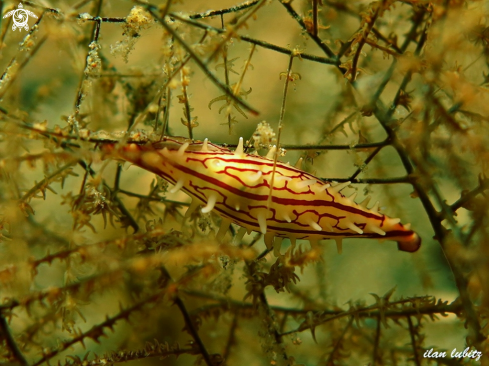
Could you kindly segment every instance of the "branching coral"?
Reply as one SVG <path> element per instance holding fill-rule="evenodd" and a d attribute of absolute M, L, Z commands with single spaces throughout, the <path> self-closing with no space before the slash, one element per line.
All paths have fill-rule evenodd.
<path fill-rule="evenodd" d="M 12 31 L 13 17 L 1 18 L 0 43 L 0 362 L 25 365 L 102 365 L 134 362 L 158 364 L 163 356 L 171 365 L 205 364 L 209 366 L 253 364 L 292 365 L 370 365 L 488 364 L 489 213 L 488 68 L 488 8 L 482 1 L 403 1 L 345 2 L 322 0 L 253 0 L 240 3 L 166 0 L 119 2 L 104 0 L 53 2 L 24 1 L 22 5 L 39 17 L 27 20 L 31 30 Z M 302 158 L 303 168 L 328 181 L 351 182 L 347 195 L 374 196 L 385 214 L 410 218 L 426 244 L 413 256 L 376 243 L 346 240 L 340 256 L 332 244 L 284 240 L 283 245 L 268 246 L 261 234 L 247 234 L 233 226 L 225 238 L 216 241 L 214 233 L 223 224 L 218 216 L 196 210 L 187 199 L 159 177 L 105 156 L 105 144 L 156 143 L 165 135 L 217 140 L 227 147 L 236 147 L 240 135 L 247 153 L 278 145 L 269 157 L 276 161 Z M 482 360 L 451 358 L 452 348 L 482 351 Z M 2 16 L 19 7 L 17 2 L 1 2 Z M 448 353 L 444 358 L 429 358 L 430 350 Z"/>

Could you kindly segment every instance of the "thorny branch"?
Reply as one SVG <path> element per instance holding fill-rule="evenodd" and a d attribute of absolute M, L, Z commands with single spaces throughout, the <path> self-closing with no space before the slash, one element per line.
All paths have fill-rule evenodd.
<path fill-rule="evenodd" d="M 19 363 L 23 366 L 28 366 L 29 364 L 25 358 L 13 336 L 6 319 L 0 310 L 0 338 L 4 340 L 11 354 L 11 358 L 13 359 L 15 363 Z"/>
<path fill-rule="evenodd" d="M 398 105 L 401 94 L 405 91 L 408 84 L 411 80 L 411 72 L 408 72 L 401 83 L 394 99 L 390 107 L 387 111 L 382 107 L 379 100 L 373 100 L 372 104 L 378 103 L 374 112 L 376 117 L 387 133 L 392 142 L 392 145 L 396 150 L 400 157 L 404 167 L 407 173 L 412 176 L 415 170 L 411 163 L 410 154 L 406 150 L 399 139 L 395 131 L 390 125 L 392 115 Z M 481 326 L 477 317 L 472 303 L 467 292 L 467 280 L 458 267 L 453 258 L 446 257 L 451 267 L 466 313 L 468 326 L 471 328 L 471 342 L 478 344 L 485 339 L 481 331 Z M 409 179 L 418 194 L 429 217 L 438 240 L 443 248 L 447 237 L 446 232 L 438 220 L 438 215 L 424 187 L 415 180 Z M 417 45 L 415 54 L 419 55 L 426 41 L 426 36 L 429 23 L 426 23 L 425 28 L 417 41 L 417 21 L 415 21 L 410 33 L 407 36 L 403 47 L 407 47 L 410 42 L 415 42 Z M 305 31 L 307 28 L 299 15 L 294 11 L 289 3 L 282 2 L 292 16 L 301 26 Z M 373 28 L 373 24 L 378 14 L 381 5 L 377 4 L 378 7 L 366 30 L 367 34 Z M 360 52 L 356 52 L 352 70 L 355 70 Z M 331 50 L 322 48 L 329 57 L 333 56 Z M 453 220 L 453 216 L 445 215 L 445 219 Z M 391 77 L 390 72 L 386 76 L 386 83 Z M 422 19 L 417 12 L 417 20 Z M 352 74 L 352 81 L 354 81 L 356 75 Z M 365 42 L 366 34 L 361 41 Z M 434 185 L 429 188 L 434 189 Z M 461 238 L 456 238 L 461 241 Z"/>
<path fill-rule="evenodd" d="M 160 360 L 169 356 L 174 356 L 178 358 L 181 355 L 187 354 L 192 355 L 197 355 L 198 351 L 194 348 L 182 348 L 177 344 L 172 346 L 167 343 L 160 343 L 156 340 L 153 342 L 148 342 L 143 349 L 124 351 L 115 351 L 102 355 L 96 355 L 95 359 L 87 360 L 89 353 L 82 359 L 78 357 L 67 357 L 70 359 L 65 362 L 63 366 L 73 366 L 77 365 L 96 366 L 104 366 L 108 364 L 121 363 L 142 360 L 149 358 L 156 357 Z"/>
<path fill-rule="evenodd" d="M 379 12 L 383 4 L 379 4 L 372 17 L 369 17 L 367 23 L 368 25 L 362 34 L 361 38 L 360 40 L 352 62 L 351 75 L 351 83 L 355 82 L 357 75 L 357 71 L 360 54 L 369 34 L 374 26 L 376 20 L 379 14 Z M 375 359 L 374 362 L 375 364 Z"/>
<path fill-rule="evenodd" d="M 72 127 L 77 133 L 78 125 L 78 120 L 80 112 L 80 107 L 84 96 L 86 92 L 85 81 L 87 80 L 88 76 L 86 72 L 84 72 L 81 78 L 79 83 L 77 96 L 75 101 L 74 110 L 74 123 Z M 102 8 L 103 0 L 98 0 L 97 4 L 95 5 L 96 15 L 94 18 L 95 22 L 92 27 L 92 39 L 89 46 L 96 47 L 99 39 L 101 23 L 99 16 Z M 89 66 L 89 55 L 87 52 L 87 56 L 85 62 L 85 70 L 87 70 Z"/>
<path fill-rule="evenodd" d="M 450 313 L 455 314 L 460 313 L 463 309 L 459 302 L 447 303 L 428 296 L 421 296 L 391 301 L 385 306 L 392 307 L 392 309 L 384 310 L 385 317 L 402 319 L 408 316 L 427 315 L 431 317 L 435 315 L 442 315 Z M 280 314 L 297 315 L 305 316 L 309 312 L 321 316 L 323 323 L 354 315 L 355 319 L 362 318 L 370 318 L 374 319 L 380 315 L 381 310 L 378 304 L 374 304 L 369 306 L 356 306 L 348 310 L 325 308 L 307 308 L 309 309 L 270 305 L 270 307 L 273 311 Z M 184 293 L 190 296 L 215 302 L 216 303 L 204 306 L 195 310 L 195 314 L 209 312 L 226 304 L 225 311 L 232 311 L 252 309 L 255 305 L 253 303 L 235 300 L 212 294 L 206 293 L 196 290 L 185 290 Z M 300 331 L 311 328 L 305 324 L 300 329 Z M 287 333 L 292 333 L 298 330 L 292 330 Z"/>
<path fill-rule="evenodd" d="M 142 300 L 127 308 L 121 308 L 121 311 L 116 315 L 112 317 L 107 316 L 105 321 L 92 327 L 92 328 L 85 332 L 80 332 L 73 338 L 67 341 L 62 341 L 60 345 L 56 349 L 50 350 L 44 350 L 42 358 L 32 364 L 32 366 L 38 366 L 50 360 L 62 352 L 68 349 L 78 343 L 84 343 L 88 338 L 98 343 L 101 337 L 106 337 L 105 330 L 110 329 L 114 331 L 114 327 L 117 322 L 121 320 L 125 320 L 128 321 L 130 316 L 137 311 L 141 311 L 146 306 L 157 303 L 162 298 L 162 293 L 158 293 Z"/>
<path fill-rule="evenodd" d="M 476 197 L 480 194 L 484 194 L 485 191 L 489 189 L 489 179 L 481 177 L 479 177 L 479 186 L 474 189 L 468 192 L 463 192 L 460 198 L 450 206 L 450 210 L 453 212 L 457 211 L 459 208 L 463 207 L 468 204 Z"/>
<path fill-rule="evenodd" d="M 17 77 L 19 72 L 23 70 L 28 63 L 38 51 L 45 42 L 48 36 L 44 36 L 32 46 L 33 39 L 38 30 L 44 15 L 44 13 L 42 13 L 34 25 L 19 45 L 19 51 L 17 55 L 12 58 L 2 74 L 0 78 L 0 98 L 2 98 L 8 90 L 10 86 L 15 80 Z"/>
<path fill-rule="evenodd" d="M 469 281 L 468 264 L 462 263 L 450 251 L 453 240 L 468 248 L 468 243 L 480 236 L 484 238 L 484 221 L 486 217 L 481 214 L 471 222 L 469 233 L 457 223 L 454 216 L 461 207 L 477 213 L 487 205 L 487 191 L 489 184 L 483 170 L 479 177 L 479 183 L 474 189 L 473 178 L 469 189 L 461 183 L 460 198 L 450 205 L 445 202 L 444 191 L 437 185 L 441 178 L 431 173 L 431 164 L 436 153 L 430 145 L 434 135 L 445 127 L 454 133 L 453 140 L 462 135 L 466 137 L 485 117 L 478 113 L 470 111 L 470 105 L 465 99 L 457 100 L 443 84 L 439 75 L 450 76 L 450 72 L 456 73 L 459 80 L 467 76 L 457 71 L 447 71 L 433 61 L 432 50 L 426 52 L 425 47 L 429 39 L 429 32 L 440 23 L 450 21 L 450 9 L 447 4 L 429 6 L 408 1 L 399 3 L 400 13 L 411 15 L 407 18 L 410 25 L 405 34 L 390 26 L 384 14 L 391 10 L 392 3 L 387 1 L 377 2 L 377 9 L 369 8 L 369 18 L 353 4 L 323 0 L 311 0 L 312 4 L 312 28 L 306 22 L 309 12 L 302 15 L 294 8 L 295 3 L 290 1 L 279 1 L 286 14 L 298 23 L 303 37 L 311 39 L 327 57 L 318 56 L 300 52 L 290 46 L 284 47 L 263 40 L 260 36 L 253 38 L 240 34 L 249 32 L 244 26 L 252 27 L 251 16 L 260 19 L 266 1 L 251 0 L 221 10 L 211 10 L 201 13 L 184 13 L 176 11 L 177 2 L 167 0 L 165 6 L 160 7 L 136 0 L 171 35 L 172 47 L 180 52 L 179 62 L 174 64 L 166 63 L 169 69 L 141 73 L 119 72 L 104 56 L 100 56 L 106 69 L 95 75 L 94 79 L 113 85 L 109 92 L 103 95 L 113 96 L 120 95 L 117 91 L 122 85 L 127 99 L 137 90 L 132 88 L 132 81 L 155 77 L 164 79 L 151 101 L 145 101 L 144 108 L 140 106 L 131 110 L 129 131 L 123 137 L 106 134 L 93 134 L 84 128 L 81 135 L 75 123 L 70 128 L 47 128 L 41 124 L 34 122 L 36 114 L 28 115 L 17 111 L 22 101 L 9 106 L 10 101 L 15 98 L 17 85 L 22 85 L 22 77 L 28 65 L 39 61 L 34 57 L 51 35 L 42 33 L 32 46 L 23 48 L 51 19 L 44 14 L 55 16 L 57 24 L 69 25 L 74 21 L 93 22 L 93 27 L 83 30 L 85 39 L 96 43 L 103 39 L 106 31 L 104 23 L 128 24 L 126 17 L 105 16 L 104 1 L 81 0 L 66 12 L 27 1 L 23 4 L 42 10 L 42 15 L 23 40 L 20 48 L 7 64 L 1 78 L 1 91 L 0 121 L 2 125 L 0 143 L 12 140 L 22 143 L 36 139 L 42 140 L 50 153 L 30 152 L 26 155 L 12 155 L 9 151 L 0 161 L 0 184 L 20 181 L 10 167 L 15 164 L 23 167 L 34 166 L 37 161 L 45 164 L 44 179 L 37 183 L 33 180 L 26 190 L 17 189 L 14 206 L 20 203 L 30 203 L 40 190 L 45 197 L 45 189 L 51 189 L 50 183 L 57 181 L 77 163 L 84 173 L 80 191 L 81 195 L 92 180 L 100 183 L 109 193 L 121 217 L 121 226 L 131 226 L 136 232 L 146 225 L 147 229 L 158 222 L 171 222 L 173 234 L 189 241 L 208 236 L 204 235 L 216 223 L 213 216 L 203 216 L 198 210 L 182 224 L 183 216 L 180 208 L 191 204 L 167 198 L 165 189 L 155 185 L 149 194 L 142 194 L 138 185 L 128 185 L 125 171 L 120 164 L 116 169 L 114 179 L 102 179 L 103 169 L 97 172 L 96 165 L 97 155 L 90 152 L 107 143 L 116 144 L 128 142 L 144 144 L 154 140 L 154 136 L 145 139 L 134 127 L 143 123 L 151 125 L 155 134 L 161 136 L 172 132 L 173 126 L 169 126 L 172 103 L 171 82 L 180 72 L 183 76 L 183 67 L 190 65 L 192 61 L 201 68 L 207 79 L 223 91 L 228 99 L 256 114 L 253 109 L 239 97 L 240 81 L 235 88 L 229 81 L 226 69 L 226 83 L 222 83 L 210 70 L 210 64 L 216 56 L 238 41 L 248 42 L 255 46 L 289 55 L 289 60 L 280 116 L 277 144 L 286 150 L 315 151 L 325 152 L 336 150 L 350 152 L 359 157 L 356 164 L 359 168 L 345 178 L 326 177 L 322 180 L 366 184 L 412 184 L 429 218 L 437 239 L 445 251 L 461 297 L 451 304 L 428 297 L 419 297 L 392 301 L 388 299 L 382 304 L 378 303 L 368 306 L 358 303 L 351 305 L 349 310 L 324 305 L 324 298 L 315 300 L 311 291 L 303 296 L 294 288 L 290 295 L 293 299 L 301 301 L 304 305 L 276 306 L 265 287 L 270 286 L 269 282 L 260 282 L 260 276 L 270 276 L 271 265 L 265 263 L 272 258 L 271 249 L 258 249 L 253 259 L 241 257 L 230 260 L 219 252 L 213 252 L 210 258 L 192 253 L 181 254 L 187 261 L 182 265 L 192 274 L 174 283 L 165 267 L 162 271 L 166 273 L 166 285 L 147 296 L 148 288 L 152 288 L 152 271 L 148 271 L 149 264 L 162 264 L 163 238 L 167 235 L 165 230 L 157 229 L 143 233 L 121 236 L 116 239 L 92 241 L 88 239 L 79 240 L 80 231 L 76 230 L 67 236 L 62 230 L 56 233 L 30 215 L 17 226 L 30 228 L 20 235 L 15 232 L 15 227 L 8 222 L 11 218 L 0 210 L 0 246 L 11 241 L 20 242 L 18 258 L 31 251 L 23 247 L 24 240 L 32 249 L 41 247 L 39 236 L 56 250 L 40 257 L 36 255 L 29 260 L 18 262 L 11 267 L 2 262 L 0 270 L 0 285 L 9 297 L 3 299 L 0 309 L 0 332 L 10 358 L 24 365 L 30 364 L 36 366 L 53 359 L 76 344 L 82 344 L 87 339 L 97 340 L 119 320 L 128 319 L 134 313 L 143 309 L 148 304 L 155 304 L 169 289 L 174 303 L 183 317 L 186 329 L 195 343 L 189 348 L 185 348 L 154 345 L 137 351 L 119 351 L 89 360 L 88 355 L 82 360 L 77 356 L 66 362 L 65 365 L 102 365 L 112 362 L 124 362 L 158 356 L 188 354 L 201 356 L 207 365 L 216 365 L 223 361 L 221 355 L 211 355 L 207 349 L 216 346 L 202 337 L 203 333 L 194 322 L 197 318 L 215 315 L 216 320 L 207 324 L 221 326 L 220 314 L 226 312 L 233 314 L 224 342 L 219 345 L 225 362 L 234 357 L 234 346 L 242 346 L 237 335 L 250 329 L 247 320 L 251 317 L 257 318 L 266 329 L 264 334 L 272 340 L 272 348 L 262 339 L 264 348 L 277 356 L 277 360 L 291 366 L 295 362 L 292 349 L 287 347 L 287 336 L 309 330 L 314 334 L 315 327 L 326 324 L 335 328 L 337 336 L 326 356 L 327 364 L 342 357 L 341 350 L 343 344 L 351 341 L 350 333 L 362 328 L 363 334 L 369 333 L 370 349 L 359 351 L 372 358 L 374 364 L 384 362 L 383 342 L 386 332 L 382 327 L 388 321 L 399 324 L 406 321 L 411 345 L 403 350 L 392 347 L 390 351 L 408 354 L 416 366 L 421 364 L 420 354 L 424 351 L 421 344 L 424 336 L 420 331 L 425 324 L 424 320 L 429 318 L 436 322 L 437 317 L 451 313 L 466 321 L 469 329 L 468 345 L 483 347 L 484 333 L 481 324 L 484 306 L 475 308 L 468 290 L 473 291 L 475 286 Z M 366 97 L 367 104 L 359 109 L 354 99 L 352 108 L 347 98 L 335 112 L 334 119 L 340 121 L 331 129 L 323 129 L 313 145 L 280 145 L 281 123 L 284 117 L 287 89 L 293 58 L 298 57 L 320 64 L 326 64 L 325 71 L 335 70 L 339 80 L 350 72 L 351 76 L 349 85 L 358 93 L 362 90 L 363 74 L 357 77 L 359 65 L 371 66 L 371 62 L 376 62 L 374 50 L 379 50 L 388 58 L 394 58 L 390 64 L 379 62 L 379 66 L 367 71 L 380 75 L 379 82 Z M 35 325 L 29 333 L 38 338 L 43 327 L 34 322 L 45 320 L 57 327 L 62 321 L 53 310 L 47 316 L 36 318 L 37 307 L 60 308 L 65 315 L 70 301 L 74 301 L 77 309 L 83 307 L 77 303 L 77 297 L 88 299 L 92 293 L 104 296 L 108 289 L 115 289 L 127 277 L 133 282 L 125 295 L 133 300 L 133 305 L 121 310 L 118 314 L 94 325 L 85 332 L 76 330 L 68 340 L 60 341 L 57 347 L 43 349 L 41 358 L 34 356 L 29 347 L 37 350 L 34 339 L 21 339 L 7 323 L 7 319 L 15 323 L 17 315 L 26 310 L 29 314 L 27 320 Z M 187 277 L 194 277 L 195 273 L 203 274 L 195 289 L 214 284 L 213 272 L 217 267 L 219 275 L 232 271 L 245 262 L 251 284 L 258 286 L 254 293 L 254 302 L 239 301 L 213 288 L 209 291 L 194 291 Z M 37 270 L 41 273 L 46 265 L 61 269 L 66 276 L 76 276 L 76 280 L 67 284 L 21 294 L 14 291 L 20 276 L 16 276 L 15 270 L 22 268 L 30 270 L 32 279 L 37 276 Z M 368 178 L 358 178 L 385 146 L 394 147 L 404 167 L 405 175 L 392 177 Z M 348 140 L 363 143 L 333 143 L 336 133 L 344 130 L 346 124 L 360 126 L 362 117 L 367 117 L 372 113 L 388 136 L 372 139 L 358 139 L 352 126 L 353 138 L 347 133 Z M 364 27 L 353 32 L 345 30 L 344 34 L 354 34 L 358 38 L 340 39 L 337 44 L 327 33 L 319 35 L 320 24 L 326 20 L 335 25 L 335 17 L 341 20 L 343 16 L 353 17 L 357 22 L 365 21 Z M 408 88 L 416 89 L 417 77 L 423 77 L 421 69 L 431 67 L 429 74 L 435 76 L 423 95 L 425 106 L 410 109 Z M 407 134 L 406 129 L 418 127 L 414 121 L 423 114 L 423 131 L 418 130 L 423 136 L 422 157 L 409 144 L 413 134 Z M 90 74 L 83 73 L 76 76 L 80 82 L 76 95 L 74 116 L 80 116 L 85 109 L 90 111 L 90 107 L 82 103 L 85 92 L 83 85 Z M 106 268 L 95 260 L 90 251 L 96 247 L 105 255 L 114 255 L 119 266 L 112 263 Z M 205 34 L 195 45 L 190 42 L 187 33 L 174 26 L 174 21 Z M 93 275 L 81 276 L 76 275 L 77 258 L 81 259 L 82 264 L 97 267 Z M 151 216 L 150 221 L 134 215 L 132 200 L 145 204 L 146 210 L 144 214 Z M 1 35 L 2 53 L 6 52 L 11 33 L 9 29 L 11 23 L 4 24 Z M 193 131 L 186 89 L 184 95 L 189 137 L 193 138 L 200 130 Z M 487 46 L 485 24 L 480 23 L 477 31 L 469 34 L 477 34 L 479 45 Z M 421 67 L 412 67 L 405 71 L 400 71 L 407 59 L 413 55 Z M 199 301 L 196 309 L 190 310 L 190 303 L 181 299 L 183 294 Z M 97 15 L 78 14 L 74 11 L 93 4 L 92 13 Z M 221 16 L 221 28 L 216 28 L 208 24 L 213 16 Z M 258 247 L 261 235 L 257 235 L 250 243 L 243 241 L 243 246 Z M 367 319 L 376 321 L 376 330 L 367 329 L 362 322 Z M 0 200 L 8 202 L 9 191 L 2 186 Z M 150 202 L 163 211 L 163 217 L 151 211 Z M 411 112 L 407 117 L 399 112 L 400 106 Z M 385 95 L 393 90 L 393 85 L 397 85 L 394 98 Z M 115 255 L 110 250 L 116 246 L 129 249 L 113 251 L 119 253 Z M 136 277 L 142 273 L 147 276 L 139 284 Z M 251 54 L 241 75 L 242 80 L 251 59 Z M 477 57 L 465 70 L 484 58 Z M 87 120 L 96 125 L 97 121 L 88 114 Z M 88 61 L 86 45 L 82 45 L 86 56 L 85 67 Z M 461 112 L 470 122 L 460 121 Z M 283 271 L 294 269 L 294 267 L 285 265 Z M 223 243 L 219 250 L 225 251 L 227 243 Z M 225 18 L 225 14 L 233 14 L 232 20 Z M 424 112 L 420 114 L 416 108 L 425 108 Z M 482 299 L 477 304 L 486 302 L 482 291 Z M 157 104 L 156 114 L 153 109 L 155 100 Z M 413 325 L 413 318 L 418 320 L 417 326 Z M 293 322 L 304 321 L 297 327 Z M 481 253 L 480 260 L 484 262 L 485 258 Z M 53 331 L 52 339 L 58 336 Z M 227 52 L 224 58 L 226 68 Z M 350 68 L 344 69 L 350 61 Z M 164 114 L 162 124 L 160 113 Z M 431 236 L 425 233 L 423 239 Z M 33 148 L 27 144 L 23 148 Z M 34 283 L 26 283 L 32 288 Z M 281 316 L 279 325 L 277 314 Z M 278 253 L 280 260 L 285 258 Z M 107 181 L 114 182 L 112 187 Z M 215 35 L 221 35 L 217 41 Z M 236 145 L 224 145 L 231 148 Z M 213 47 L 206 49 L 210 43 Z M 265 285 L 262 289 L 260 283 Z M 457 89 L 457 84 L 452 88 Z"/>
<path fill-rule="evenodd" d="M 280 2 L 285 8 L 292 18 L 296 20 L 303 30 L 311 37 L 318 47 L 322 49 L 325 54 L 332 59 L 336 59 L 336 56 L 332 50 L 316 35 L 310 33 L 302 17 L 296 12 L 292 6 L 291 2 L 283 0 L 280 0 Z"/>
<path fill-rule="evenodd" d="M 213 83 L 227 95 L 237 103 L 241 106 L 255 115 L 258 115 L 258 111 L 257 111 L 250 106 L 240 98 L 234 95 L 231 89 L 220 81 L 209 69 L 205 63 L 193 50 L 180 36 L 171 26 L 167 24 L 166 20 L 159 17 L 155 11 L 157 11 L 157 7 L 146 5 L 147 9 L 156 20 L 165 28 L 186 51 L 196 63 L 205 73 Z"/>
<path fill-rule="evenodd" d="M 172 296 L 172 301 L 176 304 L 180 311 L 184 319 L 185 324 L 185 328 L 194 340 L 205 362 L 209 366 L 213 366 L 214 362 L 211 357 L 206 348 L 190 316 L 184 303 L 178 293 L 174 293 Z M 173 284 L 173 280 L 168 272 L 165 267 L 161 267 L 160 269 L 166 278 L 169 284 Z"/>
<path fill-rule="evenodd" d="M 269 49 L 283 54 L 292 55 L 295 51 L 289 48 L 281 47 L 262 40 L 256 39 L 243 35 L 235 34 L 234 36 L 246 42 L 257 45 L 266 49 Z M 188 19 L 172 12 L 170 15 L 171 18 L 176 19 L 184 23 L 209 31 L 213 31 L 219 33 L 223 33 L 226 31 L 224 29 L 216 28 L 209 25 L 194 21 L 192 19 Z M 301 52 L 300 55 L 301 59 L 304 59 L 314 61 L 320 63 L 336 65 L 337 64 L 337 60 L 320 56 L 313 55 L 306 53 Z"/>
<path fill-rule="evenodd" d="M 412 319 L 410 316 L 407 316 L 407 319 L 409 327 L 409 331 L 411 338 L 411 342 L 413 350 L 414 357 L 416 365 L 419 366 L 421 365 L 419 357 L 417 343 L 416 338 L 416 334 L 417 332 L 415 331 Z"/>

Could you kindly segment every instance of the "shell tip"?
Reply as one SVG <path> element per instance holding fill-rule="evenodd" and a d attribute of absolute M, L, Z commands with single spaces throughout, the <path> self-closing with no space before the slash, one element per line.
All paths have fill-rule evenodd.
<path fill-rule="evenodd" d="M 351 184 L 351 182 L 350 181 L 346 181 L 348 182 L 339 183 L 332 187 L 332 190 L 336 192 L 339 192 Z"/>
<path fill-rule="evenodd" d="M 276 145 L 273 145 L 270 149 L 266 156 L 267 159 L 274 159 L 277 148 Z"/>
<path fill-rule="evenodd" d="M 244 141 L 242 136 L 241 138 L 240 136 L 238 145 L 234 153 L 235 155 L 240 157 L 244 155 Z"/>
<path fill-rule="evenodd" d="M 282 237 L 276 237 L 273 244 L 274 254 L 275 257 L 280 257 L 281 253 L 280 252 L 281 246 L 283 239 Z"/>
<path fill-rule="evenodd" d="M 189 143 L 187 142 L 185 143 L 179 148 L 177 153 L 179 156 L 183 156 L 186 150 L 189 146 Z"/>
<path fill-rule="evenodd" d="M 194 199 L 196 198 L 192 199 L 191 203 L 185 214 L 185 218 L 186 218 L 190 217 L 195 210 L 200 206 L 200 202 L 196 199 Z"/>
<path fill-rule="evenodd" d="M 334 239 L 336 243 L 337 249 L 338 254 L 342 254 L 342 239 L 340 238 L 336 238 Z"/>
<path fill-rule="evenodd" d="M 294 167 L 298 169 L 301 169 L 302 167 L 303 159 L 301 156 L 296 163 Z"/>
<path fill-rule="evenodd" d="M 204 213 L 209 213 L 214 207 L 216 203 L 217 199 L 216 195 L 211 195 L 208 200 L 207 205 L 201 209 L 201 212 Z"/>
<path fill-rule="evenodd" d="M 208 148 L 208 138 L 205 138 L 204 142 L 203 143 L 201 151 L 203 152 L 207 152 L 209 151 Z"/>
<path fill-rule="evenodd" d="M 375 213 L 379 212 L 380 207 L 380 203 L 381 202 L 377 201 L 376 202 L 372 208 L 371 207 L 371 211 L 375 212 Z"/>
<path fill-rule="evenodd" d="M 349 199 L 349 200 L 353 202 L 354 202 L 355 199 L 357 195 L 357 192 L 355 192 L 347 198 Z"/>
<path fill-rule="evenodd" d="M 359 234 L 363 234 L 363 230 L 361 229 L 353 223 L 352 222 L 348 222 L 346 225 L 346 227 L 355 232 Z"/>
<path fill-rule="evenodd" d="M 261 213 L 257 215 L 257 220 L 260 228 L 260 232 L 265 235 L 267 234 L 267 225 L 265 215 L 262 213 Z"/>
<path fill-rule="evenodd" d="M 318 231 L 322 231 L 323 230 L 321 226 L 317 223 L 313 221 L 311 221 L 309 225 L 312 226 L 310 227 Z"/>
<path fill-rule="evenodd" d="M 243 238 L 247 231 L 248 230 L 244 227 L 240 227 L 237 234 L 235 235 L 234 239 L 234 243 L 239 244 Z"/>
<path fill-rule="evenodd" d="M 397 242 L 398 248 L 399 250 L 409 252 L 415 252 L 420 248 L 421 244 L 421 238 L 415 233 L 413 233 L 410 237 L 406 238 L 406 240 L 399 241 Z"/>
<path fill-rule="evenodd" d="M 367 196 L 363 201 L 359 203 L 359 206 L 365 208 L 366 208 L 368 203 L 370 202 L 371 198 L 371 196 Z"/>
<path fill-rule="evenodd" d="M 184 179 L 179 179 L 176 183 L 173 188 L 169 190 L 169 193 L 173 193 L 172 194 L 177 192 L 183 187 L 184 183 Z"/>
<path fill-rule="evenodd" d="M 220 227 L 216 235 L 216 239 L 217 241 L 221 241 L 224 237 L 231 224 L 231 222 L 229 219 L 223 218 L 222 218 Z"/>
<path fill-rule="evenodd" d="M 375 225 L 371 224 L 373 225 L 368 225 L 366 229 L 374 233 L 378 234 L 382 236 L 385 236 L 386 234 L 386 232 L 379 227 Z"/>
<path fill-rule="evenodd" d="M 265 244 L 268 250 L 270 250 L 273 248 L 274 240 L 274 236 L 275 234 L 271 232 L 267 233 L 266 232 L 264 239 Z"/>

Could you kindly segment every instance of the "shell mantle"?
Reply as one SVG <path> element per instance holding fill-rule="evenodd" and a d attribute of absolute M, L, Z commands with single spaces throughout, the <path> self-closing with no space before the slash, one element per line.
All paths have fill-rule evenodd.
<path fill-rule="evenodd" d="M 397 241 L 399 250 L 414 252 L 420 247 L 421 241 L 418 235 L 406 225 L 401 224 L 399 219 L 391 218 L 378 212 L 378 203 L 372 209 L 366 208 L 366 203 L 358 204 L 354 202 L 353 197 L 347 198 L 339 192 L 347 186 L 349 182 L 337 184 L 323 181 L 312 175 L 297 168 L 266 157 L 244 153 L 242 138 L 235 152 L 206 141 L 192 141 L 182 138 L 167 138 L 153 144 L 141 145 L 131 143 L 122 147 L 110 146 L 115 156 L 160 176 L 174 185 L 173 192 L 181 189 L 191 196 L 193 200 L 188 213 L 203 205 L 202 212 L 214 211 L 223 218 L 221 228 L 217 236 L 222 237 L 232 222 L 250 231 L 257 231 L 265 234 L 265 240 L 269 247 L 275 238 L 305 239 L 314 242 L 325 239 L 360 238 L 387 239 Z"/>

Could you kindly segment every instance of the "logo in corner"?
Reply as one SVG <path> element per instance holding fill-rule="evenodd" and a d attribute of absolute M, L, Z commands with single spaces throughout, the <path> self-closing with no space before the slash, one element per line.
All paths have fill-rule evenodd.
<path fill-rule="evenodd" d="M 28 21 L 29 15 L 38 18 L 34 13 L 28 10 L 24 9 L 22 3 L 19 3 L 18 8 L 11 11 L 4 15 L 3 18 L 7 18 L 11 16 L 12 16 L 13 21 L 12 30 L 15 31 L 18 27 L 19 31 L 23 28 L 26 30 L 29 30 L 29 27 L 27 23 Z"/>

